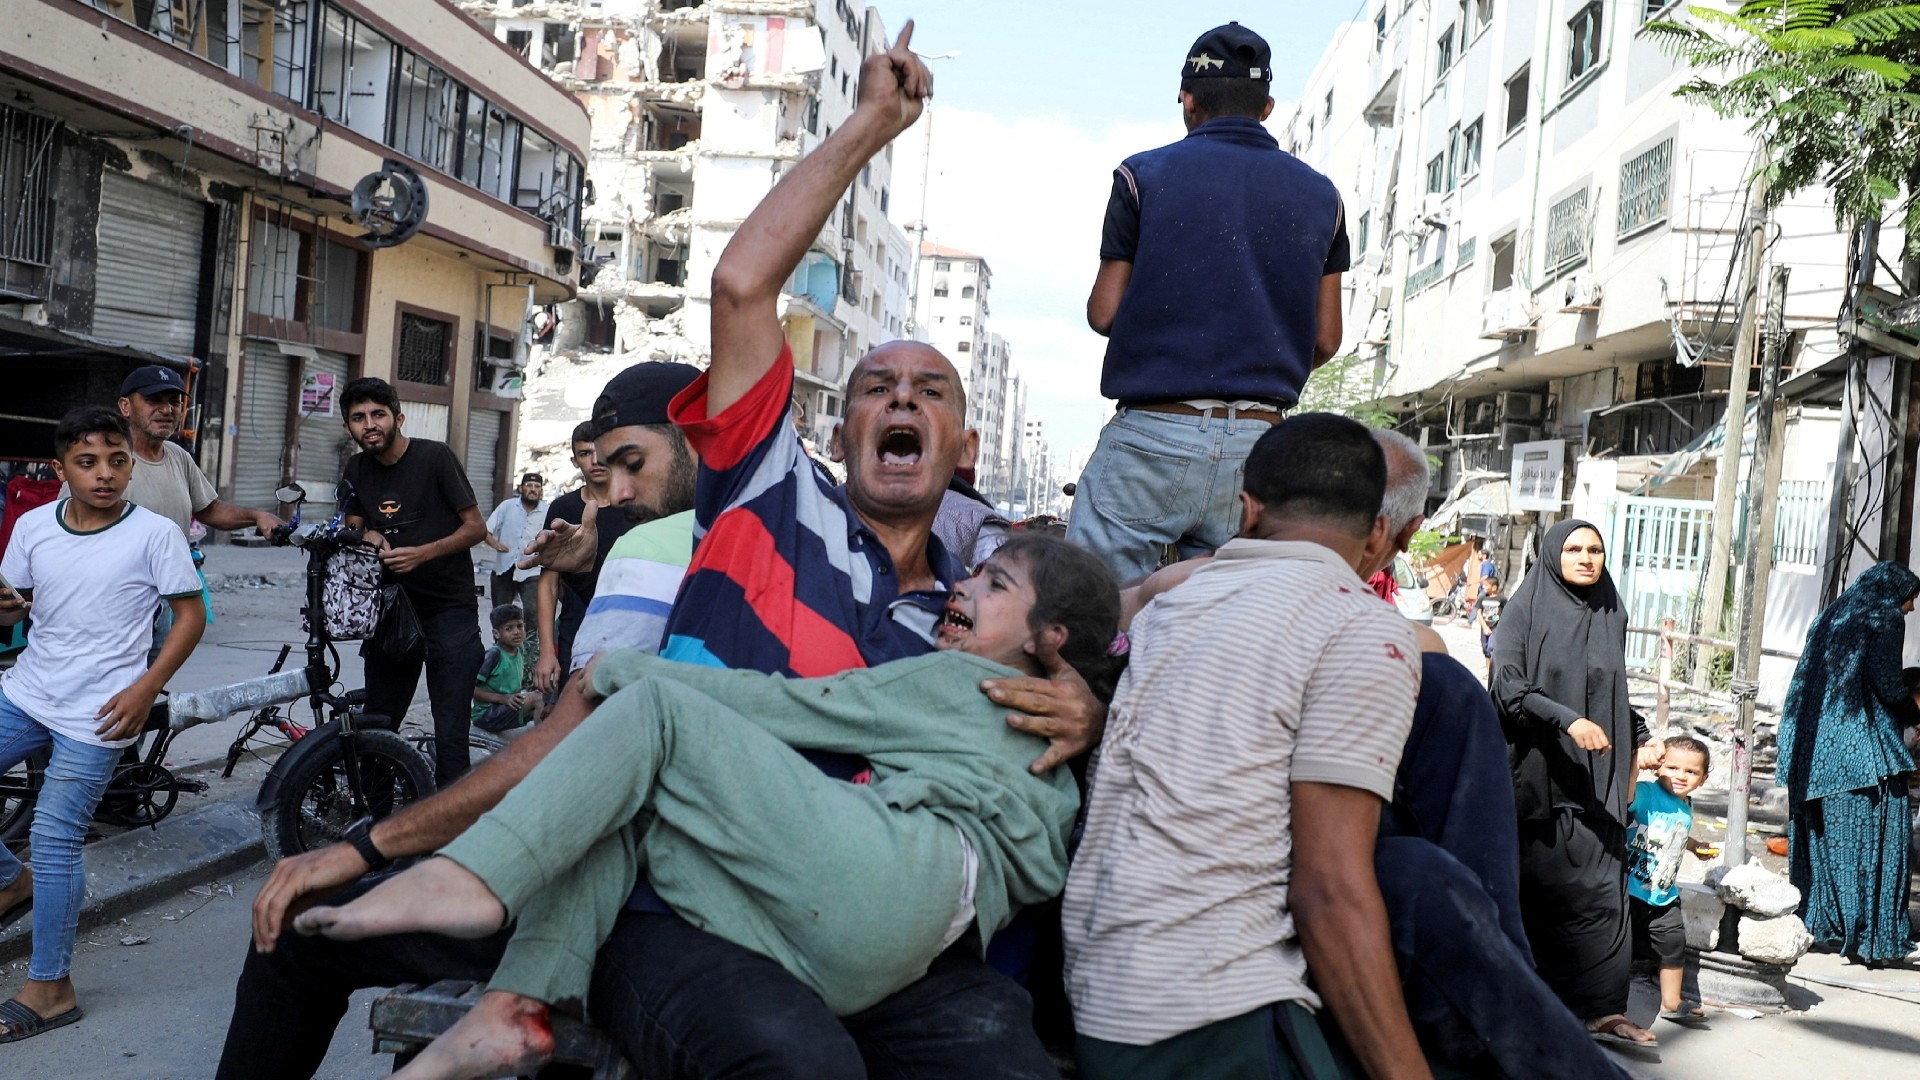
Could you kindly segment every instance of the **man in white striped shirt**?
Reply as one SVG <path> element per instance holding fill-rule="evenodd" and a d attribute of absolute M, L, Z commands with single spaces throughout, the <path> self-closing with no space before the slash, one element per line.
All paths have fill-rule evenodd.
<path fill-rule="evenodd" d="M 1368 591 L 1355 571 L 1384 540 L 1385 456 L 1363 425 L 1333 415 L 1311 414 L 1288 419 L 1261 437 L 1246 462 L 1241 533 L 1178 589 L 1156 598 L 1132 623 L 1133 659 L 1113 703 L 1092 783 L 1086 831 L 1067 885 L 1063 919 L 1081 1070 L 1089 1079 L 1290 1074 L 1274 1056 L 1286 1046 L 1295 1065 L 1344 1041 L 1375 1080 L 1430 1075 L 1406 1012 L 1372 855 L 1381 808 L 1390 797 L 1419 687 L 1420 655 L 1410 624 Z M 1340 1030 L 1325 1033 L 1309 1014 L 1324 1002 Z"/>

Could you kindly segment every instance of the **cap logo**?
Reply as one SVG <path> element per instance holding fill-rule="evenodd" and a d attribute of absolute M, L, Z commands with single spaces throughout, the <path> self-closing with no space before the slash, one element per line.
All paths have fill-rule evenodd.
<path fill-rule="evenodd" d="M 1188 57 L 1188 63 L 1196 73 L 1224 66 L 1224 61 L 1205 53 L 1201 53 Z"/>

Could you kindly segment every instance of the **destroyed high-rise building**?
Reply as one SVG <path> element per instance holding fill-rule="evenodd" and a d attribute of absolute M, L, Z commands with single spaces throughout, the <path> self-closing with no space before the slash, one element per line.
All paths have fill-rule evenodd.
<path fill-rule="evenodd" d="M 741 222 L 784 172 L 852 114 L 862 60 L 890 43 L 877 11 L 843 0 L 612 0 L 557 3 L 506 0 L 459 5 L 586 105 L 593 126 L 588 171 L 594 200 L 585 208 L 582 288 L 578 297 L 539 314 L 519 460 L 529 466 L 560 449 L 608 376 L 628 364 L 653 358 L 705 364 L 709 356 L 709 283 L 713 265 Z M 822 449 L 843 409 L 841 385 L 848 364 L 875 344 L 905 335 L 910 249 L 905 235 L 890 220 L 893 147 L 865 168 L 790 281 L 781 309 L 796 366 L 796 402 L 807 437 Z"/>

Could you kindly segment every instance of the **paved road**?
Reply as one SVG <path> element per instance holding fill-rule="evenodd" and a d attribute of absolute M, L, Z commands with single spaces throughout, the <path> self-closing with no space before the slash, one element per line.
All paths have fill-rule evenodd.
<path fill-rule="evenodd" d="M 87 1017 L 78 1023 L 15 1045 L 0 1046 L 0 1076 L 21 1080 L 203 1080 L 212 1075 L 224 1038 L 248 931 L 248 905 L 266 874 L 261 864 L 230 880 L 198 885 L 120 922 L 82 935 L 76 950 L 73 975 Z M 373 1057 L 365 1021 L 372 990 L 356 996 L 320 1075 L 325 1080 L 372 1080 L 390 1073 L 390 1057 Z M 10 997 L 25 977 L 25 959 L 0 968 L 0 993 Z M 122 941 L 142 938 L 144 943 L 126 946 Z"/>

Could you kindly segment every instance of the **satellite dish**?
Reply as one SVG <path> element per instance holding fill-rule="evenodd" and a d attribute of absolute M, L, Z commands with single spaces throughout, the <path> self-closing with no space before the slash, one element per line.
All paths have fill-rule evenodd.
<path fill-rule="evenodd" d="M 424 224 L 428 210 L 428 193 L 426 185 L 417 172 L 404 163 L 393 159 L 386 159 L 381 170 L 363 177 L 355 186 L 351 195 L 351 211 L 356 222 L 368 231 L 358 239 L 374 248 L 390 247 L 401 243 L 412 237 Z"/>

